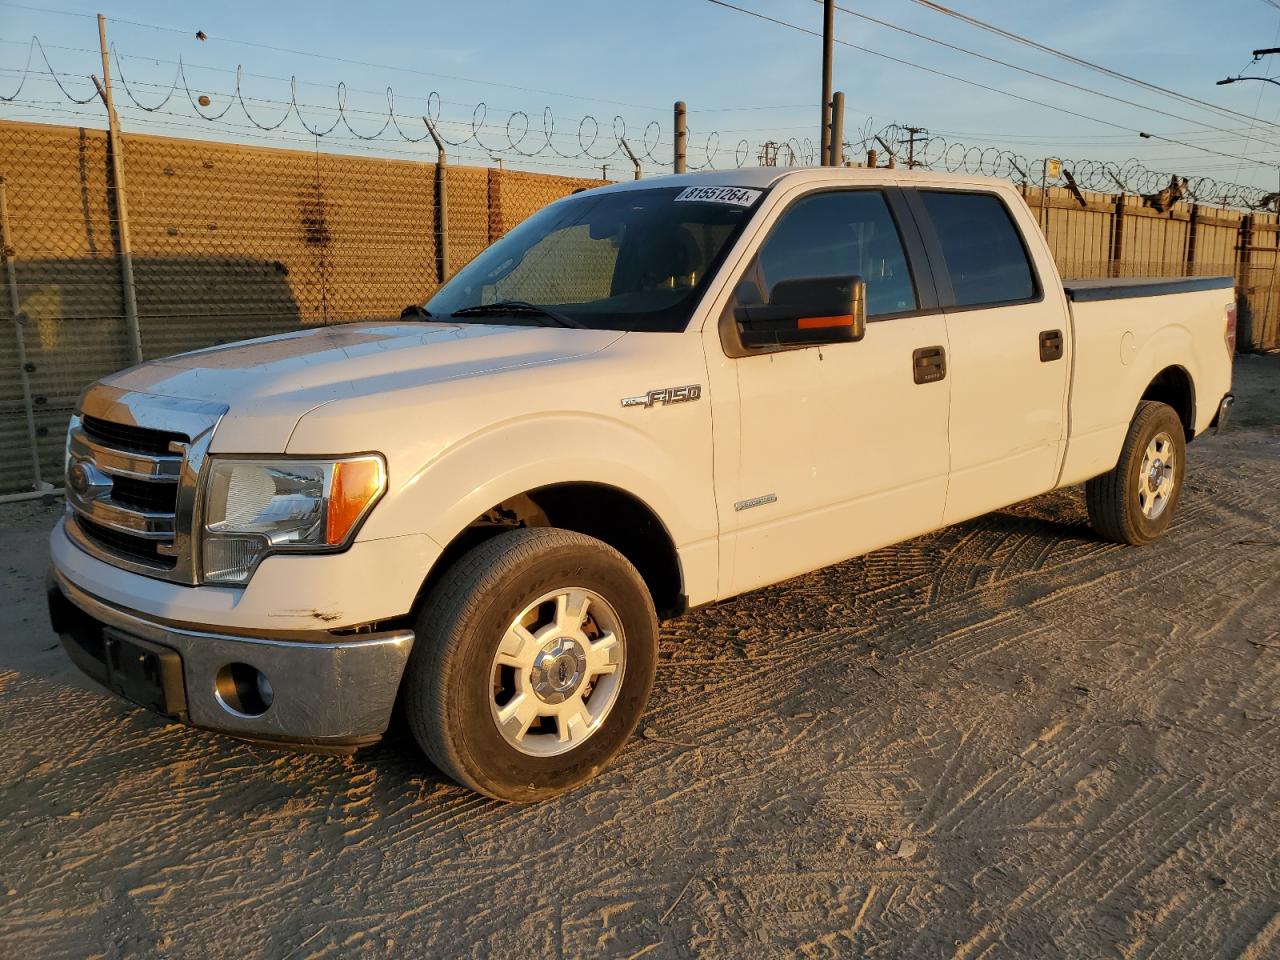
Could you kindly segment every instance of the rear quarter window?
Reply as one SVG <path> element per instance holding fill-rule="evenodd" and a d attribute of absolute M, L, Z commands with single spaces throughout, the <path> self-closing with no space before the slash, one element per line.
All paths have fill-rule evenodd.
<path fill-rule="evenodd" d="M 1018 302 L 1032 299 L 1038 294 L 1038 285 L 1020 233 L 1003 201 L 993 194 L 946 191 L 920 191 L 920 197 L 938 239 L 953 291 L 952 302 L 943 306 L 966 307 Z"/>

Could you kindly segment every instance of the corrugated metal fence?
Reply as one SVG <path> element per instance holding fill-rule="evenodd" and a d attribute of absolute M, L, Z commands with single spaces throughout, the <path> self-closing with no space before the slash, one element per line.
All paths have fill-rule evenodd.
<path fill-rule="evenodd" d="M 1280 257 L 1277 252 L 1280 229 L 1276 214 L 1179 203 L 1162 212 L 1141 197 L 1083 192 L 1078 196 L 1063 188 L 1050 188 L 1044 197 L 1038 188 L 1024 188 L 1023 194 L 1037 216 L 1064 277 L 1225 275 L 1236 277 L 1238 306 L 1238 344 L 1241 351 L 1280 350 Z"/>
<path fill-rule="evenodd" d="M 397 317 L 404 304 L 423 301 L 440 283 L 438 199 L 434 164 L 125 134 L 123 139 L 139 330 L 146 358 L 312 325 Z M 7 209 L 6 274 L 0 300 L 0 416 L 0 493 L 34 488 L 37 466 L 45 482 L 60 480 L 64 424 L 84 385 L 131 362 L 106 132 L 92 129 L 0 122 L 0 186 Z M 1086 194 L 1083 205 L 1067 191 L 1052 189 L 1044 200 L 1031 188 L 1026 199 L 1038 212 L 1064 276 L 1232 274 L 1240 283 L 1242 349 L 1280 348 L 1280 290 L 1275 289 L 1277 229 L 1275 216 L 1184 206 L 1159 214 L 1139 198 Z M 448 267 L 451 273 L 518 222 L 553 199 L 602 182 L 478 168 L 446 167 Z"/>

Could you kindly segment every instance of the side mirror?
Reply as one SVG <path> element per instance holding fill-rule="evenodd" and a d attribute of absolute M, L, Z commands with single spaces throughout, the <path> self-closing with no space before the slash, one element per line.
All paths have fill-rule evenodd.
<path fill-rule="evenodd" d="M 430 315 L 421 304 L 410 304 L 403 309 L 400 314 L 400 319 L 420 319 L 429 318 Z"/>
<path fill-rule="evenodd" d="M 734 311 L 742 345 L 749 347 L 828 344 L 861 340 L 865 334 L 866 316 L 865 282 L 858 276 L 810 278 L 780 282 L 773 287 L 768 305 L 739 306 Z"/>

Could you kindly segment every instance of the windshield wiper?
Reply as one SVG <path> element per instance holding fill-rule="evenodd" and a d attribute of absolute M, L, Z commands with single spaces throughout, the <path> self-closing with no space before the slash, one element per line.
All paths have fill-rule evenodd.
<path fill-rule="evenodd" d="M 582 329 L 586 327 L 580 322 L 562 314 L 523 300 L 507 300 L 461 308 L 452 312 L 450 316 L 458 318 L 496 316 L 526 316 L 541 322 L 545 326 L 558 326 Z"/>

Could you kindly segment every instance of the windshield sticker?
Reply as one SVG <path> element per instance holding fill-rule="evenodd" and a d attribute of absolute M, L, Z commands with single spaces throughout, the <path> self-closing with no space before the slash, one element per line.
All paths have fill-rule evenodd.
<path fill-rule="evenodd" d="M 751 207 L 764 191 L 757 189 L 726 187 L 689 187 L 675 198 L 675 202 L 686 201 L 725 203 L 745 207 Z"/>

